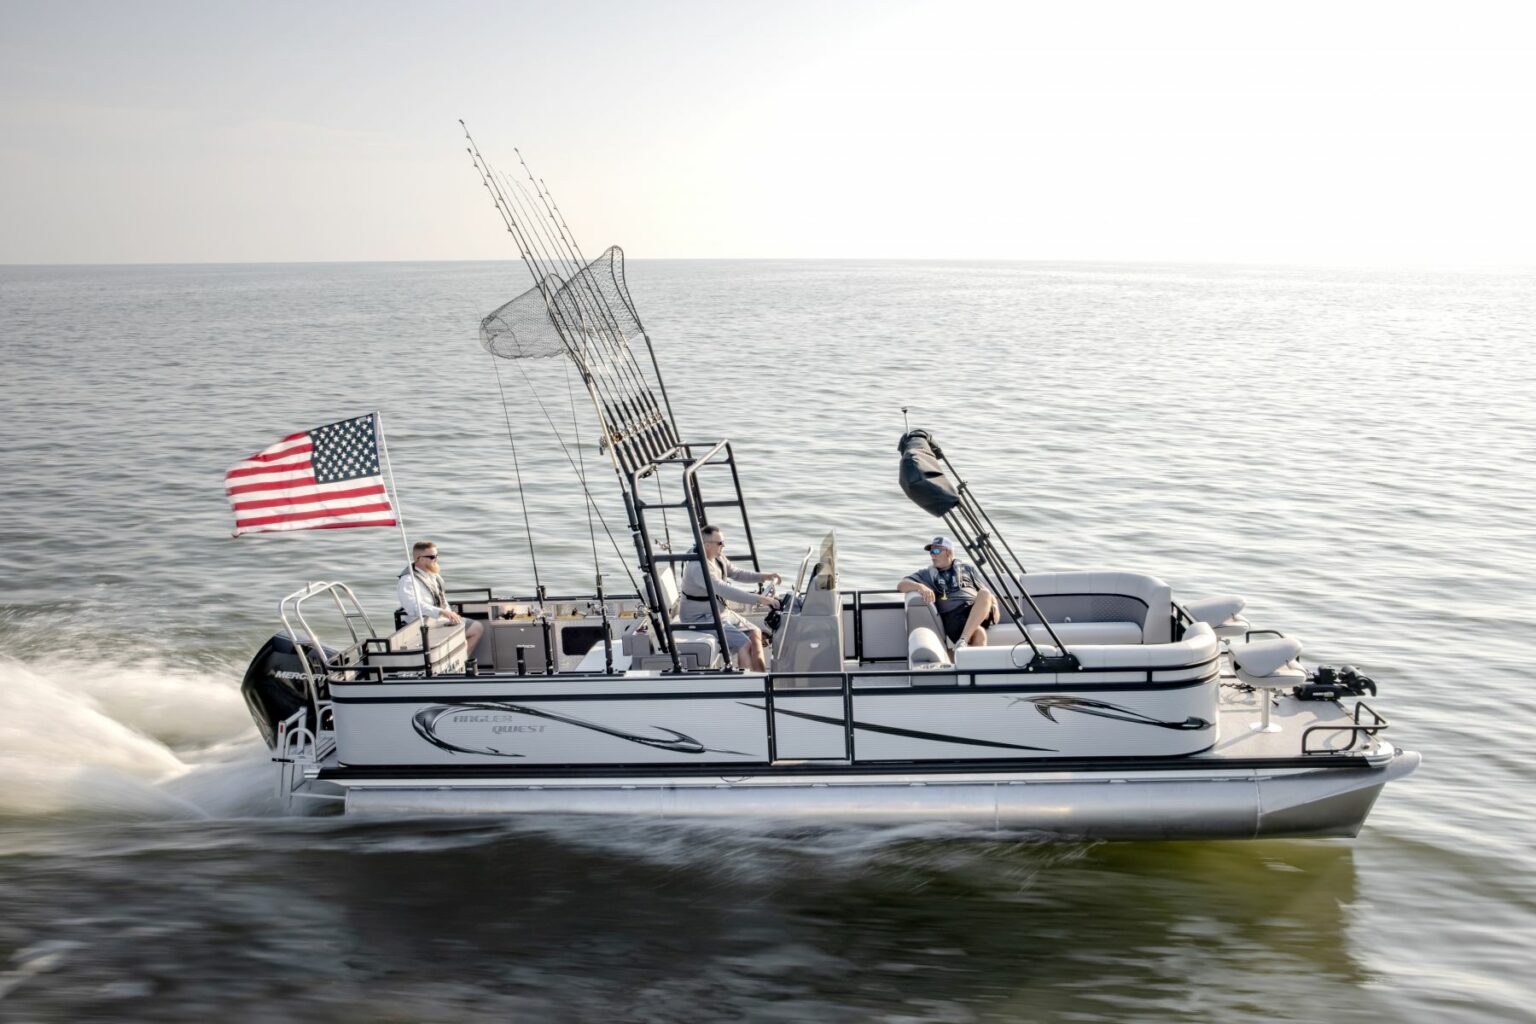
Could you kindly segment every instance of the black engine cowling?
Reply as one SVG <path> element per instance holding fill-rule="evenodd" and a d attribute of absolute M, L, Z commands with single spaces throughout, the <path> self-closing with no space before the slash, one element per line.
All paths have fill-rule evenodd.
<path fill-rule="evenodd" d="M 270 638 L 250 663 L 241 685 L 241 691 L 253 719 L 269 748 L 276 746 L 277 725 L 302 708 L 309 708 L 311 728 L 317 720 L 317 710 L 308 691 L 305 670 L 306 661 L 315 677 L 321 700 L 329 698 L 324 672 L 313 641 L 305 641 L 297 646 L 289 636 L 279 633 Z M 323 650 L 327 657 L 337 653 L 327 648 Z"/>

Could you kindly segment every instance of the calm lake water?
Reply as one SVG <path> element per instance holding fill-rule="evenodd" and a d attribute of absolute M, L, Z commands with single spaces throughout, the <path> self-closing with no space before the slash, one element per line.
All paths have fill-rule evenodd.
<path fill-rule="evenodd" d="M 904 500 L 894 481 L 902 412 L 935 432 L 1029 569 L 1120 567 L 1162 575 L 1180 595 L 1246 594 L 1253 621 L 1302 637 L 1310 661 L 1355 664 L 1378 681 L 1395 742 L 1426 755 L 1420 772 L 1387 790 L 1358 840 L 1183 844 L 1073 844 L 945 829 L 804 831 L 580 819 L 352 821 L 279 816 L 268 763 L 236 690 L 247 660 L 276 626 L 277 598 L 313 578 L 345 579 L 386 618 L 401 548 L 396 531 L 356 530 L 231 539 L 222 470 L 289 432 L 380 409 L 410 533 L 438 541 L 450 583 L 526 593 L 534 582 L 506 428 L 516 435 L 541 580 L 555 593 L 590 590 L 594 561 L 578 484 L 544 416 L 581 440 L 592 488 L 616 532 L 624 524 L 616 487 L 584 425 L 571 429 L 570 377 L 557 361 L 502 364 L 500 384 L 475 335 L 480 316 L 528 285 L 513 263 L 0 269 L 0 349 L 7 386 L 0 533 L 9 564 L 0 612 L 0 1019 L 23 1021 L 1189 1021 L 1530 1021 L 1536 993 L 1536 871 L 1529 646 L 1536 629 L 1536 290 L 1528 276 L 1133 265 L 682 261 L 633 263 L 629 274 L 687 436 L 735 438 L 764 563 L 787 570 L 823 531 L 837 529 L 845 585 L 882 586 L 915 566 L 935 523 Z M 610 589 L 624 589 L 625 567 L 599 533 L 599 563 Z"/>

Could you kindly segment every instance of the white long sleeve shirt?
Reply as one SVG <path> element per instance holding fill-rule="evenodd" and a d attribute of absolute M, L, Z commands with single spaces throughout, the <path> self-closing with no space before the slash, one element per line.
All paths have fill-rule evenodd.
<path fill-rule="evenodd" d="M 707 562 L 716 595 L 726 601 L 755 606 L 758 599 L 757 592 L 729 585 L 726 580 L 755 583 L 768 579 L 771 574 L 755 572 L 736 567 L 722 554 L 717 559 Z M 684 622 L 712 618 L 709 603 L 703 599 L 707 593 L 701 563 L 688 562 L 683 573 L 681 587 L 680 619 Z"/>
<path fill-rule="evenodd" d="M 413 622 L 424 617 L 430 619 L 441 617 L 447 606 L 445 589 L 441 577 L 412 567 L 410 571 L 401 573 L 397 587 L 397 598 L 405 613 L 406 623 Z"/>

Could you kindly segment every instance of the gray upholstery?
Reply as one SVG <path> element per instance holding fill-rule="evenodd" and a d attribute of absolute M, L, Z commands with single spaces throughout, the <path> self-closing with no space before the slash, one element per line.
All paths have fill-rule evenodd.
<path fill-rule="evenodd" d="M 679 656 L 691 655 L 697 659 L 697 665 L 704 667 L 718 667 L 720 663 L 720 647 L 718 637 L 712 633 L 693 632 L 674 632 L 677 649 Z"/>
<path fill-rule="evenodd" d="M 910 633 L 908 643 L 908 666 L 914 669 L 946 667 L 950 662 L 942 636 L 926 626 L 919 626 Z"/>
<path fill-rule="evenodd" d="M 1167 583 L 1155 577 L 1133 572 L 1097 570 L 1026 573 L 1019 580 L 1053 624 L 1069 617 L 1074 621 L 1134 621 L 1140 624 L 1143 644 L 1167 644 L 1172 638 L 1172 592 Z"/>
<path fill-rule="evenodd" d="M 917 629 L 924 628 L 931 630 L 943 639 L 944 633 L 941 620 L 934 606 L 923 600 L 920 594 L 913 592 L 907 592 L 906 597 L 907 630 L 909 635 Z"/>

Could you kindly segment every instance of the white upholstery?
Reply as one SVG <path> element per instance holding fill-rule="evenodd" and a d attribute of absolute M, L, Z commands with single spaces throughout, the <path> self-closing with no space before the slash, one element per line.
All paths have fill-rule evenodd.
<path fill-rule="evenodd" d="M 671 567 L 667 566 L 661 569 L 656 575 L 660 591 L 660 597 L 670 619 L 676 622 L 681 596 L 676 577 Z"/>
<path fill-rule="evenodd" d="M 1141 624 L 1133 622 L 1065 622 L 1051 624 L 1059 640 L 1070 647 L 1080 644 L 1095 645 L 1118 644 L 1140 644 L 1142 640 Z M 1020 627 L 1012 623 L 1001 623 L 987 628 L 988 645 L 1011 644 L 1022 642 Z M 1028 626 L 1030 637 L 1038 644 L 1051 642 L 1050 635 L 1043 625 L 1036 623 Z"/>
<path fill-rule="evenodd" d="M 1265 732 L 1280 731 L 1280 726 L 1271 722 L 1271 698 L 1269 693 L 1263 691 L 1286 689 L 1302 685 L 1306 682 L 1306 672 L 1297 660 L 1302 650 L 1300 642 L 1292 638 L 1278 637 L 1243 643 L 1231 643 L 1229 650 L 1238 681 L 1261 690 L 1259 696 L 1262 710 L 1261 721 L 1253 728 Z"/>
<path fill-rule="evenodd" d="M 1069 648 L 1084 669 L 1118 668 L 1144 670 L 1174 669 L 1206 661 L 1216 656 L 1217 640 L 1212 629 L 1207 624 L 1195 623 L 1187 629 L 1183 640 L 1175 643 L 1111 645 L 1083 645 Z M 968 647 L 957 650 L 954 657 L 956 668 L 962 670 L 1009 668 L 1022 668 L 1034 657 L 1027 645 L 1010 646 Z M 1048 654 L 1055 649 L 1045 649 Z"/>
<path fill-rule="evenodd" d="M 1246 603 L 1241 596 L 1223 596 L 1195 600 L 1185 603 L 1183 607 L 1192 619 L 1211 624 L 1220 638 L 1233 639 L 1244 637 L 1252 627 L 1251 623 L 1240 614 Z"/>
<path fill-rule="evenodd" d="M 1230 651 L 1234 667 L 1240 675 L 1256 678 L 1268 677 L 1284 668 L 1300 656 L 1302 649 L 1301 643 L 1293 638 L 1277 637 L 1230 645 Z"/>
<path fill-rule="evenodd" d="M 402 674 L 413 674 L 425 671 L 426 664 L 423 657 L 421 622 L 408 623 L 389 637 L 387 641 L 388 652 L 373 652 L 366 657 L 369 665 L 394 670 L 401 670 Z M 467 654 L 466 632 L 463 623 L 441 623 L 427 626 L 427 657 L 434 672 L 452 674 L 464 671 Z"/>
<path fill-rule="evenodd" d="M 912 631 L 908 639 L 908 666 L 915 669 L 946 666 L 950 663 L 942 636 L 926 626 L 920 626 Z"/>
<path fill-rule="evenodd" d="M 1246 605 L 1245 599 L 1239 596 L 1229 595 L 1191 600 L 1183 604 L 1184 609 L 1193 620 L 1206 623 L 1215 627 L 1237 615 Z"/>

